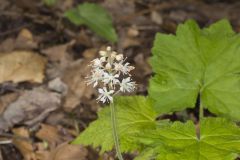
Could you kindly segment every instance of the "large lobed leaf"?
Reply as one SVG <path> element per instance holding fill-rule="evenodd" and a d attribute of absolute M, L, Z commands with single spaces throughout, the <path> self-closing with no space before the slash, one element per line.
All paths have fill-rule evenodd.
<path fill-rule="evenodd" d="M 118 129 L 120 140 L 121 150 L 124 152 L 136 150 L 140 147 L 138 144 L 136 139 L 131 137 L 142 132 L 143 130 L 156 128 L 156 120 L 155 122 L 156 114 L 152 108 L 151 102 L 144 97 L 140 96 L 133 96 L 131 97 L 117 97 L 115 103 L 118 127 Z M 114 144 L 113 140 L 111 124 L 111 119 L 109 106 L 100 111 L 98 115 L 100 117 L 96 121 L 92 122 L 88 128 L 82 133 L 79 136 L 72 144 L 77 144 L 92 145 L 95 147 L 101 146 L 101 151 L 108 151 L 112 149 Z"/>
<path fill-rule="evenodd" d="M 73 23 L 76 25 L 83 25 L 83 24 L 87 26 L 99 35 L 107 40 L 112 42 L 116 42 L 118 38 L 112 23 L 112 20 L 110 16 L 106 10 L 102 7 L 96 4 L 92 3 L 87 3 L 87 2 L 77 6 L 77 8 L 71 9 L 65 12 L 65 16 Z"/>
<path fill-rule="evenodd" d="M 155 106 L 156 110 L 160 113 L 165 113 L 182 110 L 188 107 L 192 108 L 195 107 L 196 101 L 199 94 L 201 95 L 201 100 L 205 108 L 209 109 L 213 113 L 234 119 L 240 120 L 240 48 L 240 36 L 235 34 L 227 20 L 223 20 L 216 23 L 207 28 L 201 30 L 194 21 L 190 20 L 178 27 L 175 35 L 169 35 L 158 33 L 156 37 L 152 51 L 153 55 L 151 62 L 155 75 L 150 82 L 149 93 L 150 97 L 156 101 Z"/>
<path fill-rule="evenodd" d="M 148 131 L 148 134 L 142 134 L 141 142 L 147 146 L 146 151 L 141 154 L 136 160 L 173 160 L 178 160 L 176 159 L 185 160 L 235 160 L 240 153 L 240 129 L 235 124 L 228 120 L 221 118 L 206 118 L 201 121 L 200 127 L 200 137 L 198 138 L 196 131 L 195 125 L 190 121 L 186 123 L 176 122 L 160 127 L 156 130 Z"/>

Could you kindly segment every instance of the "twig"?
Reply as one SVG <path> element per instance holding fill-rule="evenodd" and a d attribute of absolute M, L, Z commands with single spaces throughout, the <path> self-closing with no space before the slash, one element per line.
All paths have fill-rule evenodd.
<path fill-rule="evenodd" d="M 10 140 L 0 140 L 0 145 L 7 144 L 13 143 L 12 142 L 11 138 Z M 1 154 L 0 156 L 0 160 L 1 160 Z"/>

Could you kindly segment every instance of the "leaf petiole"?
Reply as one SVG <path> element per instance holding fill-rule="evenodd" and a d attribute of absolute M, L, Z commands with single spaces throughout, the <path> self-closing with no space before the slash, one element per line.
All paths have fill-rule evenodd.
<path fill-rule="evenodd" d="M 204 119 L 204 108 L 202 103 L 201 92 L 200 95 L 200 99 L 199 112 L 199 122 L 203 117 Z"/>

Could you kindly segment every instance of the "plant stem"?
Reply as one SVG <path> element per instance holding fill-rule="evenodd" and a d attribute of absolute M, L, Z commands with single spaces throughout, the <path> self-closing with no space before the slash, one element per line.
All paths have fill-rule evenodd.
<path fill-rule="evenodd" d="M 115 147 L 117 156 L 119 160 L 123 160 L 123 156 L 122 158 L 120 147 L 118 133 L 117 128 L 116 117 L 115 106 L 113 101 L 111 104 L 110 102 L 111 115 L 112 127 L 112 131 Z"/>
<path fill-rule="evenodd" d="M 199 114 L 199 120 L 201 120 L 204 116 L 204 109 L 201 98 L 201 93 L 200 96 L 200 101 Z"/>
<path fill-rule="evenodd" d="M 204 109 L 201 99 L 201 93 L 200 91 L 199 100 L 199 121 L 197 126 L 196 127 L 196 131 L 198 139 L 200 140 L 200 139 L 201 130 L 200 132 L 201 127 L 200 129 L 201 123 L 202 118 L 203 120 L 204 114 Z"/>

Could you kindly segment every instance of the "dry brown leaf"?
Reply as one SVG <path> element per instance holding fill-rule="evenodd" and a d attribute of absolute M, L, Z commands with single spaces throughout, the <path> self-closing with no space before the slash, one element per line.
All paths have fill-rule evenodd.
<path fill-rule="evenodd" d="M 60 135 L 57 127 L 45 124 L 41 124 L 41 129 L 36 133 L 36 137 L 44 141 L 46 141 L 50 144 L 50 148 L 56 147 L 58 143 L 59 144 L 62 143 L 64 140 L 64 138 Z"/>
<path fill-rule="evenodd" d="M 160 25 L 164 24 L 163 23 L 163 18 L 161 14 L 156 11 L 152 11 L 151 14 L 151 20 L 157 24 Z"/>
<path fill-rule="evenodd" d="M 36 53 L 35 53 L 28 51 L 13 51 L 15 52 L 8 53 L 2 54 L 4 53 L 0 53 L 0 83 L 6 82 L 7 81 L 11 81 L 15 83 L 26 81 L 40 83 L 43 81 L 44 77 L 44 71 L 46 63 L 47 62 L 45 58 Z"/>
<path fill-rule="evenodd" d="M 48 83 L 48 88 L 53 91 L 60 93 L 63 95 L 66 95 L 68 88 L 68 86 L 63 82 L 62 81 L 58 76 L 57 78 L 56 78 L 52 80 Z"/>
<path fill-rule="evenodd" d="M 48 151 L 45 150 L 41 151 L 37 151 L 36 154 L 37 160 L 53 160 L 51 159 L 50 159 L 51 153 Z"/>
<path fill-rule="evenodd" d="M 4 95 L 0 97 L 0 115 L 1 115 L 8 105 L 17 99 L 18 95 L 17 93 L 10 93 L 5 95 Z"/>
<path fill-rule="evenodd" d="M 138 38 L 139 34 L 140 34 L 138 29 L 134 26 L 130 27 L 126 30 L 124 32 L 120 32 L 120 40 L 119 44 L 121 47 L 121 48 L 125 49 L 129 47 L 140 46 L 141 46 L 141 41 L 139 37 Z"/>
<path fill-rule="evenodd" d="M 4 112 L 0 116 L 0 131 L 2 130 L 6 130 L 16 124 L 23 123 L 27 125 L 32 125 L 37 123 L 40 122 L 47 117 L 49 113 L 55 110 L 59 107 L 60 107 L 61 99 L 61 95 L 54 92 L 51 92 L 42 88 L 35 88 L 34 90 L 30 91 L 26 91 L 14 102 L 10 104 Z"/>
<path fill-rule="evenodd" d="M 8 38 L 4 40 L 0 45 L 0 52 L 10 52 L 14 50 L 15 46 L 14 43 L 15 45 L 15 39 L 11 38 Z"/>
<path fill-rule="evenodd" d="M 67 49 L 71 46 L 75 44 L 75 41 L 73 40 L 68 43 L 60 45 L 58 45 L 42 50 L 41 52 L 47 56 L 49 60 L 55 62 L 59 62 L 62 68 L 65 68 L 69 63 L 70 62 L 72 61 L 72 58 L 68 52 Z"/>
<path fill-rule="evenodd" d="M 24 28 L 25 29 L 22 29 L 18 35 L 18 36 L 15 41 L 15 49 L 26 49 L 24 50 L 36 49 L 38 47 L 38 43 L 35 41 L 34 40 L 32 33 L 28 29 Z"/>
<path fill-rule="evenodd" d="M 141 44 L 141 43 L 139 39 L 140 38 L 136 38 L 129 37 L 125 38 L 125 40 L 124 40 L 122 45 L 124 49 L 129 48 L 127 47 L 140 46 Z"/>
<path fill-rule="evenodd" d="M 134 61 L 136 65 L 136 70 L 139 72 L 137 72 L 139 75 L 139 77 L 145 76 L 151 74 L 152 72 L 152 70 L 150 64 L 148 62 L 148 58 L 147 60 L 144 56 L 144 54 L 140 53 L 141 54 L 137 54 L 134 58 Z"/>
<path fill-rule="evenodd" d="M 94 93 L 94 89 L 91 87 L 87 86 L 85 81 L 86 81 L 85 77 L 89 74 L 90 71 L 89 62 L 88 60 L 78 60 L 73 63 L 64 71 L 63 80 L 68 86 L 68 92 L 66 96 L 66 99 L 64 104 L 64 108 L 66 111 L 70 111 L 76 107 L 81 102 L 81 98 L 86 97 L 90 99 L 91 95 Z"/>
<path fill-rule="evenodd" d="M 137 27 L 135 26 L 131 26 L 133 27 L 129 27 L 127 31 L 127 36 L 132 37 L 137 37 L 139 35 L 139 31 Z"/>
<path fill-rule="evenodd" d="M 131 15 L 133 15 L 135 12 L 135 2 L 131 0 L 105 0 L 103 4 L 102 5 L 107 9 L 108 9 L 113 16 L 114 17 L 119 17 L 115 19 L 116 22 L 120 22 L 124 24 L 127 23 L 133 24 L 133 20 L 137 18 L 130 19 L 132 18 Z M 119 9 L 120 8 L 122 9 Z"/>
<path fill-rule="evenodd" d="M 53 6 L 61 10 L 62 11 L 66 11 L 68 9 L 72 8 L 74 4 L 74 1 L 72 0 L 58 0 L 56 4 Z"/>
<path fill-rule="evenodd" d="M 79 145 L 73 145 L 66 143 L 59 145 L 56 149 L 52 151 L 51 155 L 51 159 L 48 160 L 87 160 L 87 156 L 88 152 L 87 149 Z"/>
<path fill-rule="evenodd" d="M 29 29 L 23 28 L 19 33 L 16 39 L 12 38 L 8 38 L 3 41 L 0 45 L 0 52 L 4 52 L 4 53 L 8 52 L 12 52 L 14 50 L 29 50 L 38 48 L 38 43 L 35 39 L 34 41 L 34 37 Z"/>
<path fill-rule="evenodd" d="M 70 141 L 74 139 L 72 138 L 76 136 L 76 134 L 75 130 L 72 130 L 64 128 L 61 126 L 54 126 L 46 124 L 41 124 L 41 129 L 36 133 L 36 137 L 42 140 L 42 141 L 46 141 L 49 145 L 50 150 L 52 150 L 56 148 L 59 145 L 65 142 L 69 142 Z"/>
<path fill-rule="evenodd" d="M 36 149 L 35 153 L 38 160 L 50 160 L 51 153 L 48 149 L 48 147 L 46 143 L 44 142 L 37 142 L 39 143 L 35 143 Z"/>
<path fill-rule="evenodd" d="M 94 59 L 95 58 L 97 53 L 97 49 L 93 48 L 89 49 L 86 49 L 83 53 L 83 57 L 87 59 Z"/>
<path fill-rule="evenodd" d="M 147 90 L 147 85 L 145 85 L 149 82 L 147 82 L 148 78 L 148 76 L 151 76 L 152 72 L 152 70 L 150 64 L 147 62 L 150 61 L 146 58 L 145 57 L 143 53 L 141 53 L 137 54 L 134 58 L 135 66 L 136 67 L 134 71 L 133 72 L 134 78 L 138 83 L 137 88 L 137 92 L 145 93 Z"/>
<path fill-rule="evenodd" d="M 36 156 L 38 157 L 38 160 L 87 160 L 87 157 L 88 153 L 87 149 L 79 145 L 73 145 L 66 143 L 62 143 L 62 144 L 50 151 L 48 151 L 41 149 L 42 147 L 36 152 Z"/>
<path fill-rule="evenodd" d="M 45 121 L 47 124 L 51 125 L 55 126 L 53 125 L 63 124 L 65 121 L 65 116 L 64 112 L 60 111 L 56 112 L 53 112 L 49 115 Z"/>
<path fill-rule="evenodd" d="M 13 144 L 17 147 L 23 156 L 24 158 L 24 160 L 37 160 L 36 156 L 34 152 L 34 148 L 31 142 L 29 141 L 18 138 L 14 138 L 13 140 Z M 12 130 L 15 135 L 17 136 L 26 137 L 24 138 L 29 138 L 30 136 L 29 137 L 29 132 L 26 128 L 22 127 L 20 128 L 16 128 Z"/>
<path fill-rule="evenodd" d="M 27 0 L 19 0 L 15 2 L 15 5 L 19 7 L 20 8 L 21 8 L 25 10 L 29 10 L 29 13 L 37 13 L 38 2 L 37 1 Z"/>
<path fill-rule="evenodd" d="M 49 80 L 52 80 L 62 76 L 63 72 L 63 69 L 59 64 L 55 63 L 48 63 L 48 66 L 46 70 L 46 78 L 47 76 Z"/>
<path fill-rule="evenodd" d="M 91 38 L 87 34 L 84 30 L 81 30 L 80 33 L 78 33 L 76 37 L 77 37 L 76 42 L 78 45 L 83 45 L 89 47 L 93 45 L 92 42 Z M 76 35 L 76 33 L 73 34 Z"/>
<path fill-rule="evenodd" d="M 75 146 L 67 143 L 73 138 L 69 138 L 69 134 L 71 137 L 71 130 L 66 129 L 59 126 L 60 127 L 53 126 L 46 124 L 42 124 L 40 130 L 36 133 L 36 137 L 42 140 L 47 142 L 48 146 L 47 149 L 45 144 L 43 143 L 39 143 L 35 145 L 37 145 L 37 149 L 36 154 L 39 160 L 86 160 L 87 150 L 81 146 Z"/>

